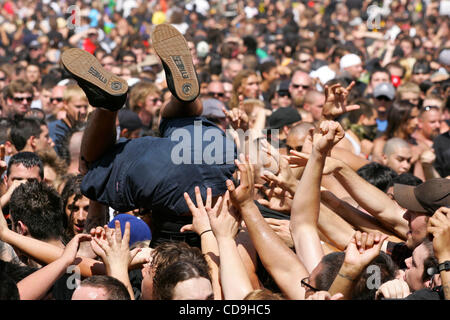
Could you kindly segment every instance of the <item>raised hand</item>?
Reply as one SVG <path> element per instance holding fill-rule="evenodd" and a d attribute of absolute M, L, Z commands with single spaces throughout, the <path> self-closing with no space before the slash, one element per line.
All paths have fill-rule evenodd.
<path fill-rule="evenodd" d="M 248 115 L 242 109 L 238 108 L 231 109 L 230 111 L 223 107 L 222 110 L 229 121 L 233 129 L 238 130 L 236 129 L 241 129 L 245 131 L 248 130 L 249 126 L 249 122 Z"/>
<path fill-rule="evenodd" d="M 180 232 L 193 231 L 200 235 L 204 231 L 211 229 L 210 224 L 208 217 L 207 210 L 211 209 L 212 197 L 212 192 L 211 188 L 207 188 L 207 196 L 205 205 L 203 204 L 203 200 L 200 192 L 200 188 L 197 186 L 195 189 L 195 193 L 197 206 L 196 207 L 188 195 L 185 191 L 184 196 L 185 200 L 193 217 L 193 223 L 183 226 L 180 230 Z"/>
<path fill-rule="evenodd" d="M 231 207 L 229 190 L 227 191 L 223 197 L 219 197 L 214 207 L 206 209 L 209 219 L 212 231 L 219 242 L 221 238 L 230 238 L 234 239 L 239 230 L 240 220 L 240 216 L 237 210 Z"/>
<path fill-rule="evenodd" d="M 297 186 L 298 181 L 295 176 L 292 169 L 289 165 L 288 157 L 284 156 L 279 156 L 279 170 L 277 174 L 275 174 L 269 171 L 265 170 L 261 176 L 261 178 L 268 182 L 270 186 L 277 186 L 287 191 L 292 194 L 294 194 Z"/>
<path fill-rule="evenodd" d="M 269 200 L 263 199 L 256 200 L 262 205 L 270 209 L 288 214 L 290 213 L 292 207 L 293 195 L 289 193 L 289 192 L 278 187 L 274 187 L 268 188 L 262 185 L 255 185 L 255 187 L 261 190 L 266 196 Z"/>
<path fill-rule="evenodd" d="M 91 240 L 91 236 L 86 234 L 77 234 L 79 235 L 75 235 L 65 247 L 64 251 L 62 255 L 59 259 L 62 259 L 68 265 L 69 265 L 73 263 L 75 259 L 81 242 L 85 241 L 89 241 Z"/>
<path fill-rule="evenodd" d="M 361 233 L 360 231 L 356 231 L 353 238 L 351 240 L 346 249 L 344 261 L 347 265 L 353 266 L 357 269 L 361 270 L 365 268 L 374 258 L 378 256 L 381 250 L 381 246 L 388 236 L 384 234 L 378 233 L 371 233 L 367 234 L 366 232 Z"/>
<path fill-rule="evenodd" d="M 322 115 L 324 119 L 329 120 L 333 120 L 346 112 L 358 109 L 361 107 L 358 105 L 353 105 L 347 106 L 347 98 L 351 90 L 355 84 L 354 80 L 346 89 L 339 84 L 332 85 L 331 87 L 327 86 L 326 85 L 324 89 L 326 101 L 322 109 Z"/>
<path fill-rule="evenodd" d="M 450 260 L 450 208 L 442 207 L 435 211 L 435 212 L 428 222 L 427 228 L 427 232 L 433 235 L 433 247 L 435 255 L 440 262 Z"/>
<path fill-rule="evenodd" d="M 105 226 L 105 231 L 106 239 L 103 237 L 94 237 L 93 239 L 98 246 L 99 247 L 93 246 L 93 249 L 96 254 L 101 257 L 105 264 L 107 272 L 110 275 L 116 273 L 120 273 L 127 272 L 130 263 L 139 250 L 134 250 L 132 254 L 129 249 L 130 229 L 130 225 L 128 221 L 125 226 L 125 230 L 123 238 L 120 226 L 120 221 L 115 221 L 115 229 L 111 229 L 107 226 Z"/>
<path fill-rule="evenodd" d="M 319 128 L 318 132 L 314 134 L 313 143 L 313 149 L 321 153 L 326 155 L 332 148 L 335 145 L 346 135 L 342 127 L 338 122 L 332 121 L 322 121 Z"/>
<path fill-rule="evenodd" d="M 387 298 L 388 299 L 402 299 L 410 295 L 410 290 L 408 285 L 404 280 L 398 279 L 393 279 L 382 284 L 378 289 L 375 296 L 375 299 Z"/>
<path fill-rule="evenodd" d="M 240 185 L 236 188 L 234 184 L 230 179 L 226 181 L 227 188 L 230 193 L 230 198 L 232 203 L 235 207 L 240 209 L 249 205 L 249 204 L 253 204 L 254 192 L 254 170 L 253 166 L 249 163 L 249 159 L 244 157 L 244 155 L 240 153 L 240 161 L 236 159 L 235 163 L 240 173 Z"/>

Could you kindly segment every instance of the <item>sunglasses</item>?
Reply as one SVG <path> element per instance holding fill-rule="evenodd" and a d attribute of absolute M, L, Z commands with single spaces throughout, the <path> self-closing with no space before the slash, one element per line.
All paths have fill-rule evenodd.
<path fill-rule="evenodd" d="M 25 100 L 30 103 L 31 102 L 33 101 L 33 97 L 13 97 L 13 100 L 16 102 L 21 102 Z"/>
<path fill-rule="evenodd" d="M 63 98 L 62 97 L 58 97 L 56 98 L 50 98 L 50 100 L 53 104 L 54 101 L 61 102 L 63 101 Z"/>
<path fill-rule="evenodd" d="M 224 93 L 222 92 L 209 92 L 210 95 L 216 97 L 216 96 L 219 97 L 224 97 Z"/>
<path fill-rule="evenodd" d="M 306 90 L 310 88 L 310 86 L 306 85 L 292 84 L 292 87 L 296 89 L 300 88 L 301 87 Z"/>
<path fill-rule="evenodd" d="M 2 77 L 4 78 L 0 78 L 0 81 L 5 81 L 6 79 L 6 77 Z"/>

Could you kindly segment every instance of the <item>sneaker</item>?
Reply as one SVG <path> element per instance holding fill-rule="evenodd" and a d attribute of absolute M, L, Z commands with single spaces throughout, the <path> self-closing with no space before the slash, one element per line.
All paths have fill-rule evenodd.
<path fill-rule="evenodd" d="M 86 95 L 90 104 L 95 107 L 102 108 L 111 111 L 116 111 L 122 108 L 125 103 L 127 98 L 128 86 L 127 82 L 123 79 L 104 69 L 96 58 L 91 54 L 81 49 L 76 48 L 72 48 L 64 51 L 61 57 L 61 61 L 64 68 L 77 82 L 80 87 L 82 88 Z"/>
<path fill-rule="evenodd" d="M 160 58 L 166 75 L 167 84 L 169 89 L 174 96 L 181 101 L 190 102 L 196 99 L 200 91 L 200 87 L 190 51 L 186 41 L 182 34 L 174 27 L 168 24 L 161 24 L 156 26 L 152 34 L 152 44 L 156 52 Z"/>

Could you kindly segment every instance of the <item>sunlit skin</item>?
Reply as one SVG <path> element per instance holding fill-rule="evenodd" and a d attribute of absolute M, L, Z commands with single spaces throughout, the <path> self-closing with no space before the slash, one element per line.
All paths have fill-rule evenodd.
<path fill-rule="evenodd" d="M 78 122 L 82 122 L 86 121 L 88 109 L 89 104 L 87 99 L 84 97 L 73 97 L 72 99 L 64 104 L 67 116 L 72 123 Z"/>
<path fill-rule="evenodd" d="M 214 296 L 212 289 L 211 281 L 205 278 L 201 277 L 196 277 L 177 283 L 173 291 L 173 300 L 213 300 Z"/>
<path fill-rule="evenodd" d="M 421 244 L 415 248 L 413 252 L 411 257 L 405 260 L 405 263 L 407 267 L 404 274 L 404 279 L 408 284 L 411 290 L 412 291 L 416 291 L 425 288 L 425 285 L 422 276 L 424 272 L 424 261 L 428 255 L 425 245 Z"/>
<path fill-rule="evenodd" d="M 407 147 L 402 147 L 404 148 L 397 148 L 394 153 L 393 153 L 387 157 L 386 165 L 392 169 L 398 174 L 400 174 L 408 172 L 411 167 L 411 163 L 412 155 L 411 148 Z"/>
<path fill-rule="evenodd" d="M 5 176 L 6 183 L 7 187 L 11 186 L 14 181 L 19 180 L 17 181 L 27 180 L 29 181 L 34 180 L 41 181 L 41 178 L 39 174 L 39 168 L 38 166 L 34 166 L 30 168 L 26 168 L 23 164 L 19 163 L 20 164 L 15 164 L 11 165 L 10 172 L 9 176 Z"/>
<path fill-rule="evenodd" d="M 439 136 L 440 131 L 441 121 L 440 123 L 441 115 L 440 110 L 432 107 L 429 111 L 425 111 L 421 116 L 419 120 L 419 126 L 420 132 L 426 139 L 433 140 L 438 134 Z"/>
<path fill-rule="evenodd" d="M 407 239 L 406 244 L 408 248 L 413 249 L 419 245 L 427 235 L 427 224 L 429 217 L 425 214 L 408 210 L 404 213 L 403 218 L 408 221 L 409 230 L 407 234 Z"/>
<path fill-rule="evenodd" d="M 258 77 L 255 75 L 250 75 L 248 78 L 244 79 L 244 80 L 241 86 L 241 94 L 247 99 L 256 99 L 259 97 L 260 93 L 260 85 Z"/>

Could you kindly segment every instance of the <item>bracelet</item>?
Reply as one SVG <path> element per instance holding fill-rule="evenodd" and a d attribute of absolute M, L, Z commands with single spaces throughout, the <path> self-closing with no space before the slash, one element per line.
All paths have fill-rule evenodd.
<path fill-rule="evenodd" d="M 209 232 L 213 232 L 211 231 L 213 230 L 210 229 L 206 230 L 201 233 L 200 232 L 200 237 L 205 233 Z"/>
<path fill-rule="evenodd" d="M 338 272 L 338 275 L 341 277 L 353 282 L 356 280 L 354 279 L 353 279 L 346 275 L 342 274 Z"/>

